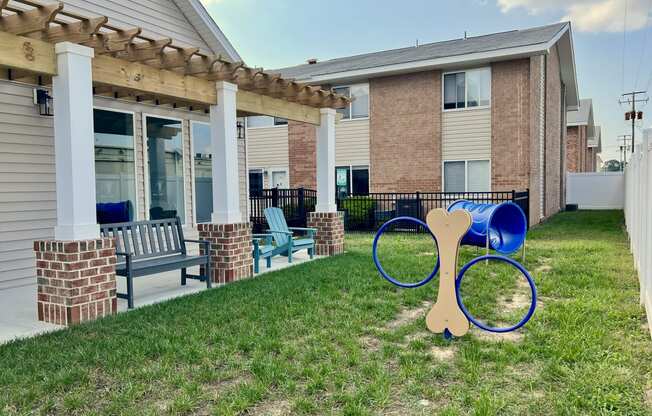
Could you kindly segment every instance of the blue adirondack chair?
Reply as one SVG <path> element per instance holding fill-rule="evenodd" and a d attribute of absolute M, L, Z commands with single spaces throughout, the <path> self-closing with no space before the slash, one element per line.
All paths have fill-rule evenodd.
<path fill-rule="evenodd" d="M 288 256 L 288 262 L 292 263 L 292 254 L 300 250 L 307 249 L 311 259 L 313 258 L 315 245 L 314 236 L 317 230 L 313 228 L 288 227 L 283 212 L 280 208 L 271 207 L 265 209 L 264 212 L 269 228 L 268 232 L 272 235 L 275 245 L 272 255 L 280 254 Z M 307 234 L 295 239 L 293 237 L 293 231 L 299 231 Z"/>
<path fill-rule="evenodd" d="M 259 262 L 261 258 L 266 259 L 266 267 L 269 269 L 271 266 L 271 262 L 273 254 L 274 248 L 272 240 L 273 238 L 271 234 L 252 234 L 253 247 L 254 246 L 252 254 L 254 258 L 254 273 L 259 273 Z"/>

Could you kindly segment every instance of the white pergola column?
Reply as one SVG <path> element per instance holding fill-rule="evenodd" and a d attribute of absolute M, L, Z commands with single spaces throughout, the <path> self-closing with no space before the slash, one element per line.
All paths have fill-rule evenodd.
<path fill-rule="evenodd" d="M 54 121 L 56 176 L 57 220 L 55 240 L 84 240 L 99 238 L 99 228 L 96 218 L 96 184 L 95 179 L 92 74 L 92 60 L 95 51 L 91 48 L 67 42 L 55 44 L 55 50 L 57 61 L 57 76 L 53 77 Z"/>
<path fill-rule="evenodd" d="M 326 213 L 337 212 L 337 207 L 335 201 L 335 130 L 336 110 L 329 108 L 320 109 L 321 116 L 320 121 L 320 125 L 316 127 L 316 163 L 317 197 L 316 212 Z"/>
<path fill-rule="evenodd" d="M 237 124 L 236 105 L 237 85 L 222 81 L 216 83 L 217 95 L 217 104 L 210 107 L 211 140 L 212 150 L 212 179 L 213 203 L 212 224 L 232 224 L 242 222 L 240 206 L 237 140 Z"/>

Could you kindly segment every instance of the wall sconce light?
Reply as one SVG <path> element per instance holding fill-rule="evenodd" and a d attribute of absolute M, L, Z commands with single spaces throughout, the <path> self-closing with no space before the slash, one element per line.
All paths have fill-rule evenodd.
<path fill-rule="evenodd" d="M 47 90 L 43 89 L 33 89 L 34 99 L 34 104 L 39 106 L 39 114 L 42 116 L 53 116 L 52 109 L 52 96 L 50 96 Z"/>
<path fill-rule="evenodd" d="M 244 125 L 242 122 L 238 121 L 236 125 L 237 125 L 237 138 L 240 139 L 244 139 L 245 135 L 245 130 Z"/>

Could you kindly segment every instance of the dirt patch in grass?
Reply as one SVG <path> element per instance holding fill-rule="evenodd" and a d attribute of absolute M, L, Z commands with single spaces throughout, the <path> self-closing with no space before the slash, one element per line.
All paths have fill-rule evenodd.
<path fill-rule="evenodd" d="M 291 414 L 291 405 L 287 400 L 281 399 L 276 400 L 272 400 L 264 401 L 245 411 L 244 414 L 250 416 L 282 416 L 286 415 Z"/>
<path fill-rule="evenodd" d="M 379 339 L 372 336 L 362 336 L 360 339 L 361 344 L 363 349 L 368 352 L 375 352 L 379 351 L 381 346 L 381 342 Z"/>
<path fill-rule="evenodd" d="M 494 343 L 505 342 L 519 343 L 524 339 L 524 335 L 520 330 L 504 333 L 497 333 L 486 331 L 476 327 L 471 327 L 470 333 L 477 338 L 482 341 L 490 342 Z M 503 327 L 507 325 L 500 323 L 496 326 Z"/>
<path fill-rule="evenodd" d="M 447 346 L 433 346 L 429 352 L 431 356 L 440 361 L 449 361 L 453 359 L 457 351 L 452 345 Z"/>
<path fill-rule="evenodd" d="M 425 315 L 432 306 L 432 302 L 423 302 L 421 306 L 411 309 L 405 309 L 401 311 L 398 315 L 395 320 L 391 321 L 386 325 L 386 329 L 395 329 L 402 326 L 406 325 L 415 321 L 419 318 Z"/>

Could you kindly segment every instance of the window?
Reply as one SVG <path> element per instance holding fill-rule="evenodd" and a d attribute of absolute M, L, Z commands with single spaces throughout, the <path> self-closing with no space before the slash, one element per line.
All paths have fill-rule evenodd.
<path fill-rule="evenodd" d="M 270 127 L 282 125 L 287 125 L 288 121 L 283 118 L 267 116 L 251 116 L 247 118 L 247 127 L 251 128 L 264 127 Z"/>
<path fill-rule="evenodd" d="M 210 125 L 193 121 L 191 132 L 193 143 L 194 155 L 193 159 L 195 174 L 196 221 L 199 223 L 210 222 L 213 209 L 212 186 L 212 152 L 210 130 Z"/>
<path fill-rule="evenodd" d="M 287 172 L 285 171 L 272 171 L 271 178 L 272 176 L 272 180 L 271 187 L 274 188 L 288 188 L 287 176 Z"/>
<path fill-rule="evenodd" d="M 470 160 L 468 161 L 444 161 L 444 192 L 485 192 L 490 191 L 490 160 Z"/>
<path fill-rule="evenodd" d="M 369 117 L 369 88 L 368 84 L 357 84 L 355 85 L 338 87 L 334 88 L 335 92 L 354 99 L 347 107 L 337 110 L 338 113 L 342 114 L 343 119 L 350 119 L 365 118 Z"/>
<path fill-rule="evenodd" d="M 258 196 L 262 195 L 263 185 L 263 172 L 259 168 L 254 170 L 250 170 L 248 174 L 249 176 L 249 182 L 250 196 Z"/>
<path fill-rule="evenodd" d="M 344 197 L 350 194 L 357 195 L 365 195 L 369 193 L 369 173 L 368 166 L 341 166 L 336 168 L 335 172 L 336 178 L 336 191 L 338 197 Z"/>
<path fill-rule="evenodd" d="M 179 217 L 184 221 L 185 213 L 184 206 L 183 157 L 182 121 L 147 116 L 146 121 L 146 129 L 149 172 L 150 206 L 149 214 L 151 220 Z"/>
<path fill-rule="evenodd" d="M 133 220 L 136 200 L 135 182 L 133 114 L 95 109 L 94 114 L 95 167 L 96 179 L 96 199 L 98 204 L 117 203 L 123 203 L 124 210 L 116 216 L 117 207 L 98 206 L 98 223 L 104 223 L 128 221 Z"/>
<path fill-rule="evenodd" d="M 491 97 L 491 73 L 490 68 L 482 68 L 461 72 L 444 74 L 444 110 L 461 109 L 468 108 L 489 106 Z"/>

